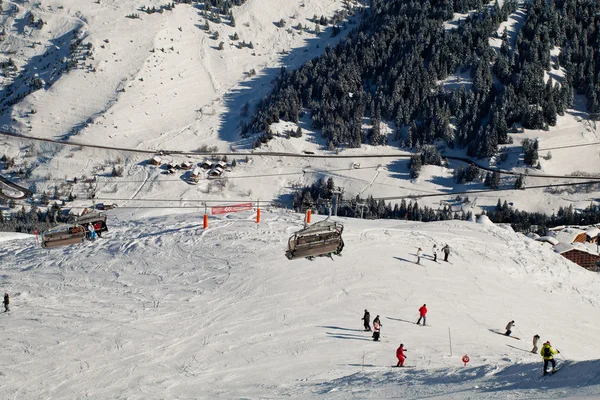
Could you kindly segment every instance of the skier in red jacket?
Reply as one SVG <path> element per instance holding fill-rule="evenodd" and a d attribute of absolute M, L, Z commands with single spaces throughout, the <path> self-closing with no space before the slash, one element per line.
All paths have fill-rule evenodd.
<path fill-rule="evenodd" d="M 399 348 L 397 350 L 396 355 L 398 359 L 397 367 L 403 367 L 406 356 L 405 357 L 404 351 L 406 351 L 408 350 L 404 349 L 403 344 L 400 344 Z"/>
<path fill-rule="evenodd" d="M 423 304 L 423 306 L 419 308 L 419 312 L 420 316 L 417 322 L 417 325 L 421 325 L 420 324 L 421 319 L 423 319 L 423 324 L 425 327 L 426 323 L 426 317 L 427 311 L 426 304 Z"/>

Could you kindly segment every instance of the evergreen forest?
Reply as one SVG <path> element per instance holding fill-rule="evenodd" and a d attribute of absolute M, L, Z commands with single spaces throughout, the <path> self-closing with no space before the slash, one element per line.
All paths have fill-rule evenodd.
<path fill-rule="evenodd" d="M 395 139 L 401 147 L 416 148 L 442 141 L 451 148 L 465 148 L 469 156 L 484 158 L 496 154 L 500 146 L 511 140 L 508 134 L 511 127 L 546 129 L 556 124 L 557 117 L 573 106 L 575 94 L 586 95 L 590 119 L 600 119 L 600 2 L 593 0 L 535 0 L 525 6 L 526 20 L 512 42 L 506 29 L 498 35 L 499 25 L 520 7 L 516 0 L 507 0 L 500 6 L 498 2 L 487 3 L 480 0 L 372 0 L 357 28 L 338 44 L 296 70 L 282 69 L 270 94 L 258 103 L 253 115 L 242 127 L 242 136 L 259 133 L 258 145 L 271 137 L 270 124 L 283 120 L 297 122 L 304 113 L 309 113 L 313 129 L 319 130 L 332 148 L 340 146 L 357 147 L 364 143 L 380 145 Z M 455 89 L 447 89 L 439 83 L 453 74 L 470 72 L 472 84 Z M 444 22 L 452 19 L 454 13 L 464 13 L 475 9 L 452 30 L 444 26 Z M 561 82 L 545 79 L 546 71 L 564 69 L 564 77 Z M 393 126 L 394 134 L 386 136 L 381 131 L 382 120 Z M 497 49 L 490 46 L 489 37 L 501 38 L 501 46 Z"/>

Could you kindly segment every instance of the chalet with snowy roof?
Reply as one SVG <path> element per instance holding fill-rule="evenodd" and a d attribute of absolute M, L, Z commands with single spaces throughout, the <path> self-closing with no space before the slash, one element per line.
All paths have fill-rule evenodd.
<path fill-rule="evenodd" d="M 223 161 L 218 161 L 212 165 L 212 168 L 220 167 L 223 171 L 224 170 L 227 168 L 227 163 Z"/>
<path fill-rule="evenodd" d="M 180 164 L 180 168 L 184 170 L 188 170 L 192 169 L 193 165 L 193 163 L 188 161 L 185 161 Z"/>
<path fill-rule="evenodd" d="M 176 170 L 180 168 L 180 166 L 177 162 L 171 161 L 170 161 L 166 163 L 167 170 Z"/>
<path fill-rule="evenodd" d="M 591 227 L 585 230 L 587 239 L 586 237 L 587 242 L 592 243 L 597 243 L 599 242 L 600 234 L 600 228 L 598 227 Z"/>
<path fill-rule="evenodd" d="M 217 165 L 218 166 L 214 166 L 208 173 L 208 177 L 211 178 L 215 178 L 219 177 L 223 174 L 224 170 L 223 168 Z"/>
<path fill-rule="evenodd" d="M 150 161 L 151 164 L 154 165 L 160 166 L 162 163 L 162 159 L 160 157 L 156 156 L 154 156 Z"/>
<path fill-rule="evenodd" d="M 559 231 L 554 232 L 553 235 L 558 242 L 564 244 L 578 243 L 582 243 L 586 242 L 587 236 L 586 231 L 576 228 L 567 227 Z"/>
<path fill-rule="evenodd" d="M 207 170 L 211 169 L 213 165 L 210 161 L 206 160 L 203 161 L 203 162 L 199 164 L 200 168 Z"/>
<path fill-rule="evenodd" d="M 198 183 L 203 173 L 201 168 L 199 167 L 195 167 L 190 173 L 189 178 L 189 182 L 193 184 L 194 184 Z"/>
<path fill-rule="evenodd" d="M 571 261 L 591 271 L 600 271 L 600 256 L 593 245 L 577 242 L 569 244 L 563 243 L 562 242 L 553 247 L 555 251 Z"/>

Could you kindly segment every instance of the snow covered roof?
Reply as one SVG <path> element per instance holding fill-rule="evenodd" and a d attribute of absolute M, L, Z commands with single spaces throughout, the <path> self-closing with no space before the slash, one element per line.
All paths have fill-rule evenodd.
<path fill-rule="evenodd" d="M 599 233 L 600 235 L 600 228 L 596 227 L 591 227 L 585 230 L 588 237 L 594 237 L 598 236 Z"/>
<path fill-rule="evenodd" d="M 553 247 L 557 253 L 562 254 L 572 250 L 577 250 L 591 254 L 597 256 L 599 255 L 596 249 L 596 245 L 591 245 L 584 243 L 575 243 L 569 244 L 563 243 L 559 243 Z"/>
<path fill-rule="evenodd" d="M 559 244 L 559 241 L 555 238 L 551 236 L 542 236 L 535 239 L 536 241 L 545 242 L 552 244 L 553 246 Z"/>
<path fill-rule="evenodd" d="M 555 233 L 554 237 L 561 243 L 572 243 L 580 233 L 585 233 L 585 231 L 580 229 L 574 228 L 567 228 Z"/>

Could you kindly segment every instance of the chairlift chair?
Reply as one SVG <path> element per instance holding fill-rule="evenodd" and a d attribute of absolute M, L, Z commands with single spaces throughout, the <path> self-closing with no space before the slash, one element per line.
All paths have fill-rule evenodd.
<path fill-rule="evenodd" d="M 331 221 L 328 217 L 325 221 L 318 222 L 295 233 L 289 238 L 288 245 L 288 249 L 285 256 L 290 260 L 302 258 L 307 258 L 312 259 L 319 256 L 325 256 L 340 255 L 344 245 L 342 238 L 343 225 L 339 222 Z"/>
<path fill-rule="evenodd" d="M 42 234 L 42 247 L 46 248 L 50 248 L 74 244 L 79 244 L 84 242 L 86 234 L 85 228 L 81 225 L 71 224 L 63 224 L 49 230 Z"/>

